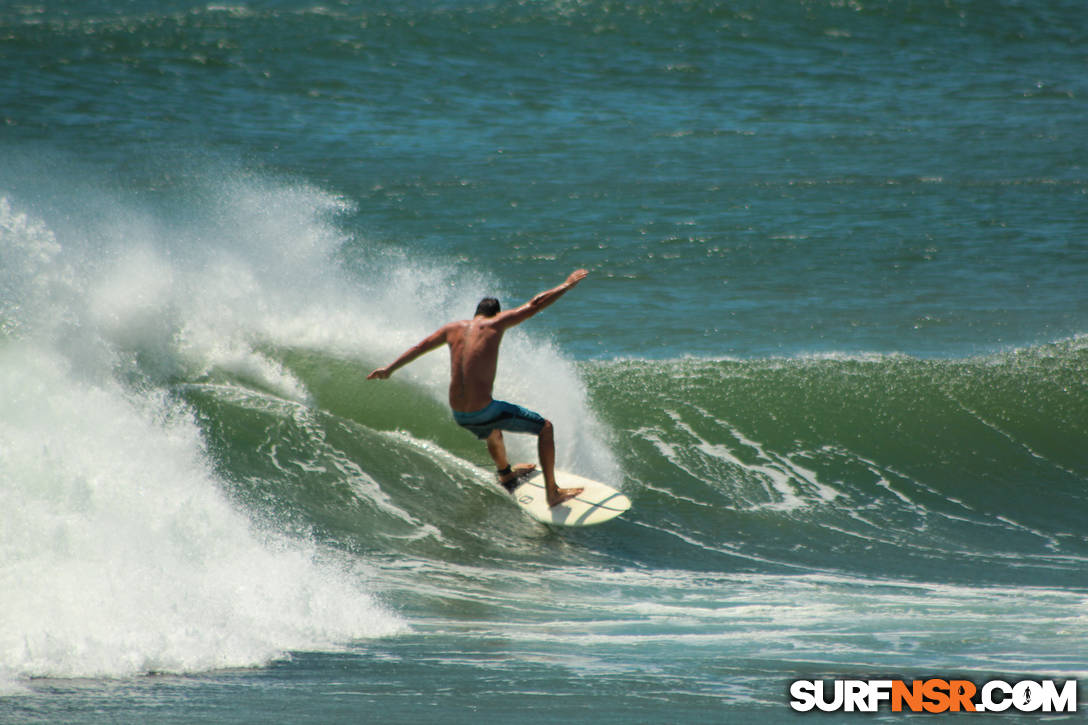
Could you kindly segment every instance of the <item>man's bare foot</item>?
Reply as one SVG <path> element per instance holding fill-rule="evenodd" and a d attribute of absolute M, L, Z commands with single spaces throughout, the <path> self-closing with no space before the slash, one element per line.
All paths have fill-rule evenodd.
<path fill-rule="evenodd" d="M 577 496 L 583 492 L 584 488 L 581 487 L 577 488 L 563 488 L 557 489 L 555 497 L 548 495 L 548 503 L 550 507 L 555 507 Z"/>
<path fill-rule="evenodd" d="M 536 464 L 527 463 L 517 464 L 510 467 L 510 474 L 499 474 L 499 481 L 504 487 L 511 488 L 511 484 L 515 484 L 522 479 L 532 474 L 537 468 Z"/>

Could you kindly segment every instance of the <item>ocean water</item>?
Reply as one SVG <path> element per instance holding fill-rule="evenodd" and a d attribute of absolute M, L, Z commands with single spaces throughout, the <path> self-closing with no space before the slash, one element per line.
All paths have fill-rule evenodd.
<path fill-rule="evenodd" d="M 1088 11 L 1080 0 L 399 1 L 243 2 L 29 0 L 0 5 L 0 722 L 760 723 L 790 720 L 789 682 L 825 678 L 1088 679 L 1088 55 Z M 468 316 L 484 294 L 514 306 L 583 266 L 591 275 L 565 298 L 506 336 L 495 393 L 539 410 L 556 424 L 560 467 L 616 483 L 635 503 L 620 520 L 583 530 L 551 530 L 527 520 L 492 481 L 485 448 L 453 424 L 444 401 L 448 357 L 437 351 L 379 384 L 364 376 L 449 319 Z M 515 459 L 535 460 L 533 440 L 507 436 Z"/>

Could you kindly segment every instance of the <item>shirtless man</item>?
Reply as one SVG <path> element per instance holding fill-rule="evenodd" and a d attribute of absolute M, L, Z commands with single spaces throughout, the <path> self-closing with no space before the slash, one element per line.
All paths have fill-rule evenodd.
<path fill-rule="evenodd" d="M 531 464 L 520 464 L 512 468 L 507 459 L 502 430 L 538 435 L 538 453 L 544 476 L 549 506 L 556 506 L 578 495 L 583 488 L 557 488 L 554 470 L 555 454 L 553 425 L 537 413 L 507 402 L 494 400 L 492 394 L 502 336 L 506 330 L 524 321 L 553 303 L 587 276 L 587 270 L 575 270 L 563 284 L 538 294 L 519 307 L 501 313 L 498 300 L 488 297 L 480 301 L 473 319 L 448 323 L 405 352 L 388 366 L 374 370 L 367 379 L 386 379 L 396 370 L 446 343 L 450 347 L 451 371 L 449 403 L 457 423 L 487 442 L 487 448 L 497 467 L 500 483 L 512 491 L 520 478 L 536 468 Z"/>

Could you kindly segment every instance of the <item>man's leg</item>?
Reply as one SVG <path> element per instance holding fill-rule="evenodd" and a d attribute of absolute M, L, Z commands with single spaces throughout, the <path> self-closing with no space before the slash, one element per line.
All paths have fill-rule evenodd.
<path fill-rule="evenodd" d="M 488 451 L 496 466 L 500 483 L 505 484 L 536 469 L 535 464 L 518 464 L 511 467 L 508 460 L 502 430 L 496 429 L 491 432 L 486 441 Z M 509 467 L 510 471 L 506 472 Z"/>
<path fill-rule="evenodd" d="M 488 451 L 494 462 L 498 470 L 503 470 L 509 465 L 506 453 L 502 432 L 496 429 L 491 432 L 486 441 Z"/>
<path fill-rule="evenodd" d="M 545 481 L 546 492 L 549 505 L 553 507 L 573 498 L 583 492 L 584 488 L 567 488 L 561 489 L 557 486 L 554 469 L 555 459 L 554 430 L 551 422 L 546 420 L 544 425 L 538 437 L 538 453 Z"/>

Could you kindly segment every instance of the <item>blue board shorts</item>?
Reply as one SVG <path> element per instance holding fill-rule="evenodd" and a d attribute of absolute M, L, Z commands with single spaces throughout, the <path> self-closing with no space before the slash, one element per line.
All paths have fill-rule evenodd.
<path fill-rule="evenodd" d="M 505 431 L 539 435 L 546 422 L 542 416 L 528 409 L 504 401 L 494 400 L 482 410 L 471 412 L 452 411 L 454 419 L 458 424 L 476 435 L 479 439 L 486 439 L 492 431 L 497 429 Z"/>

